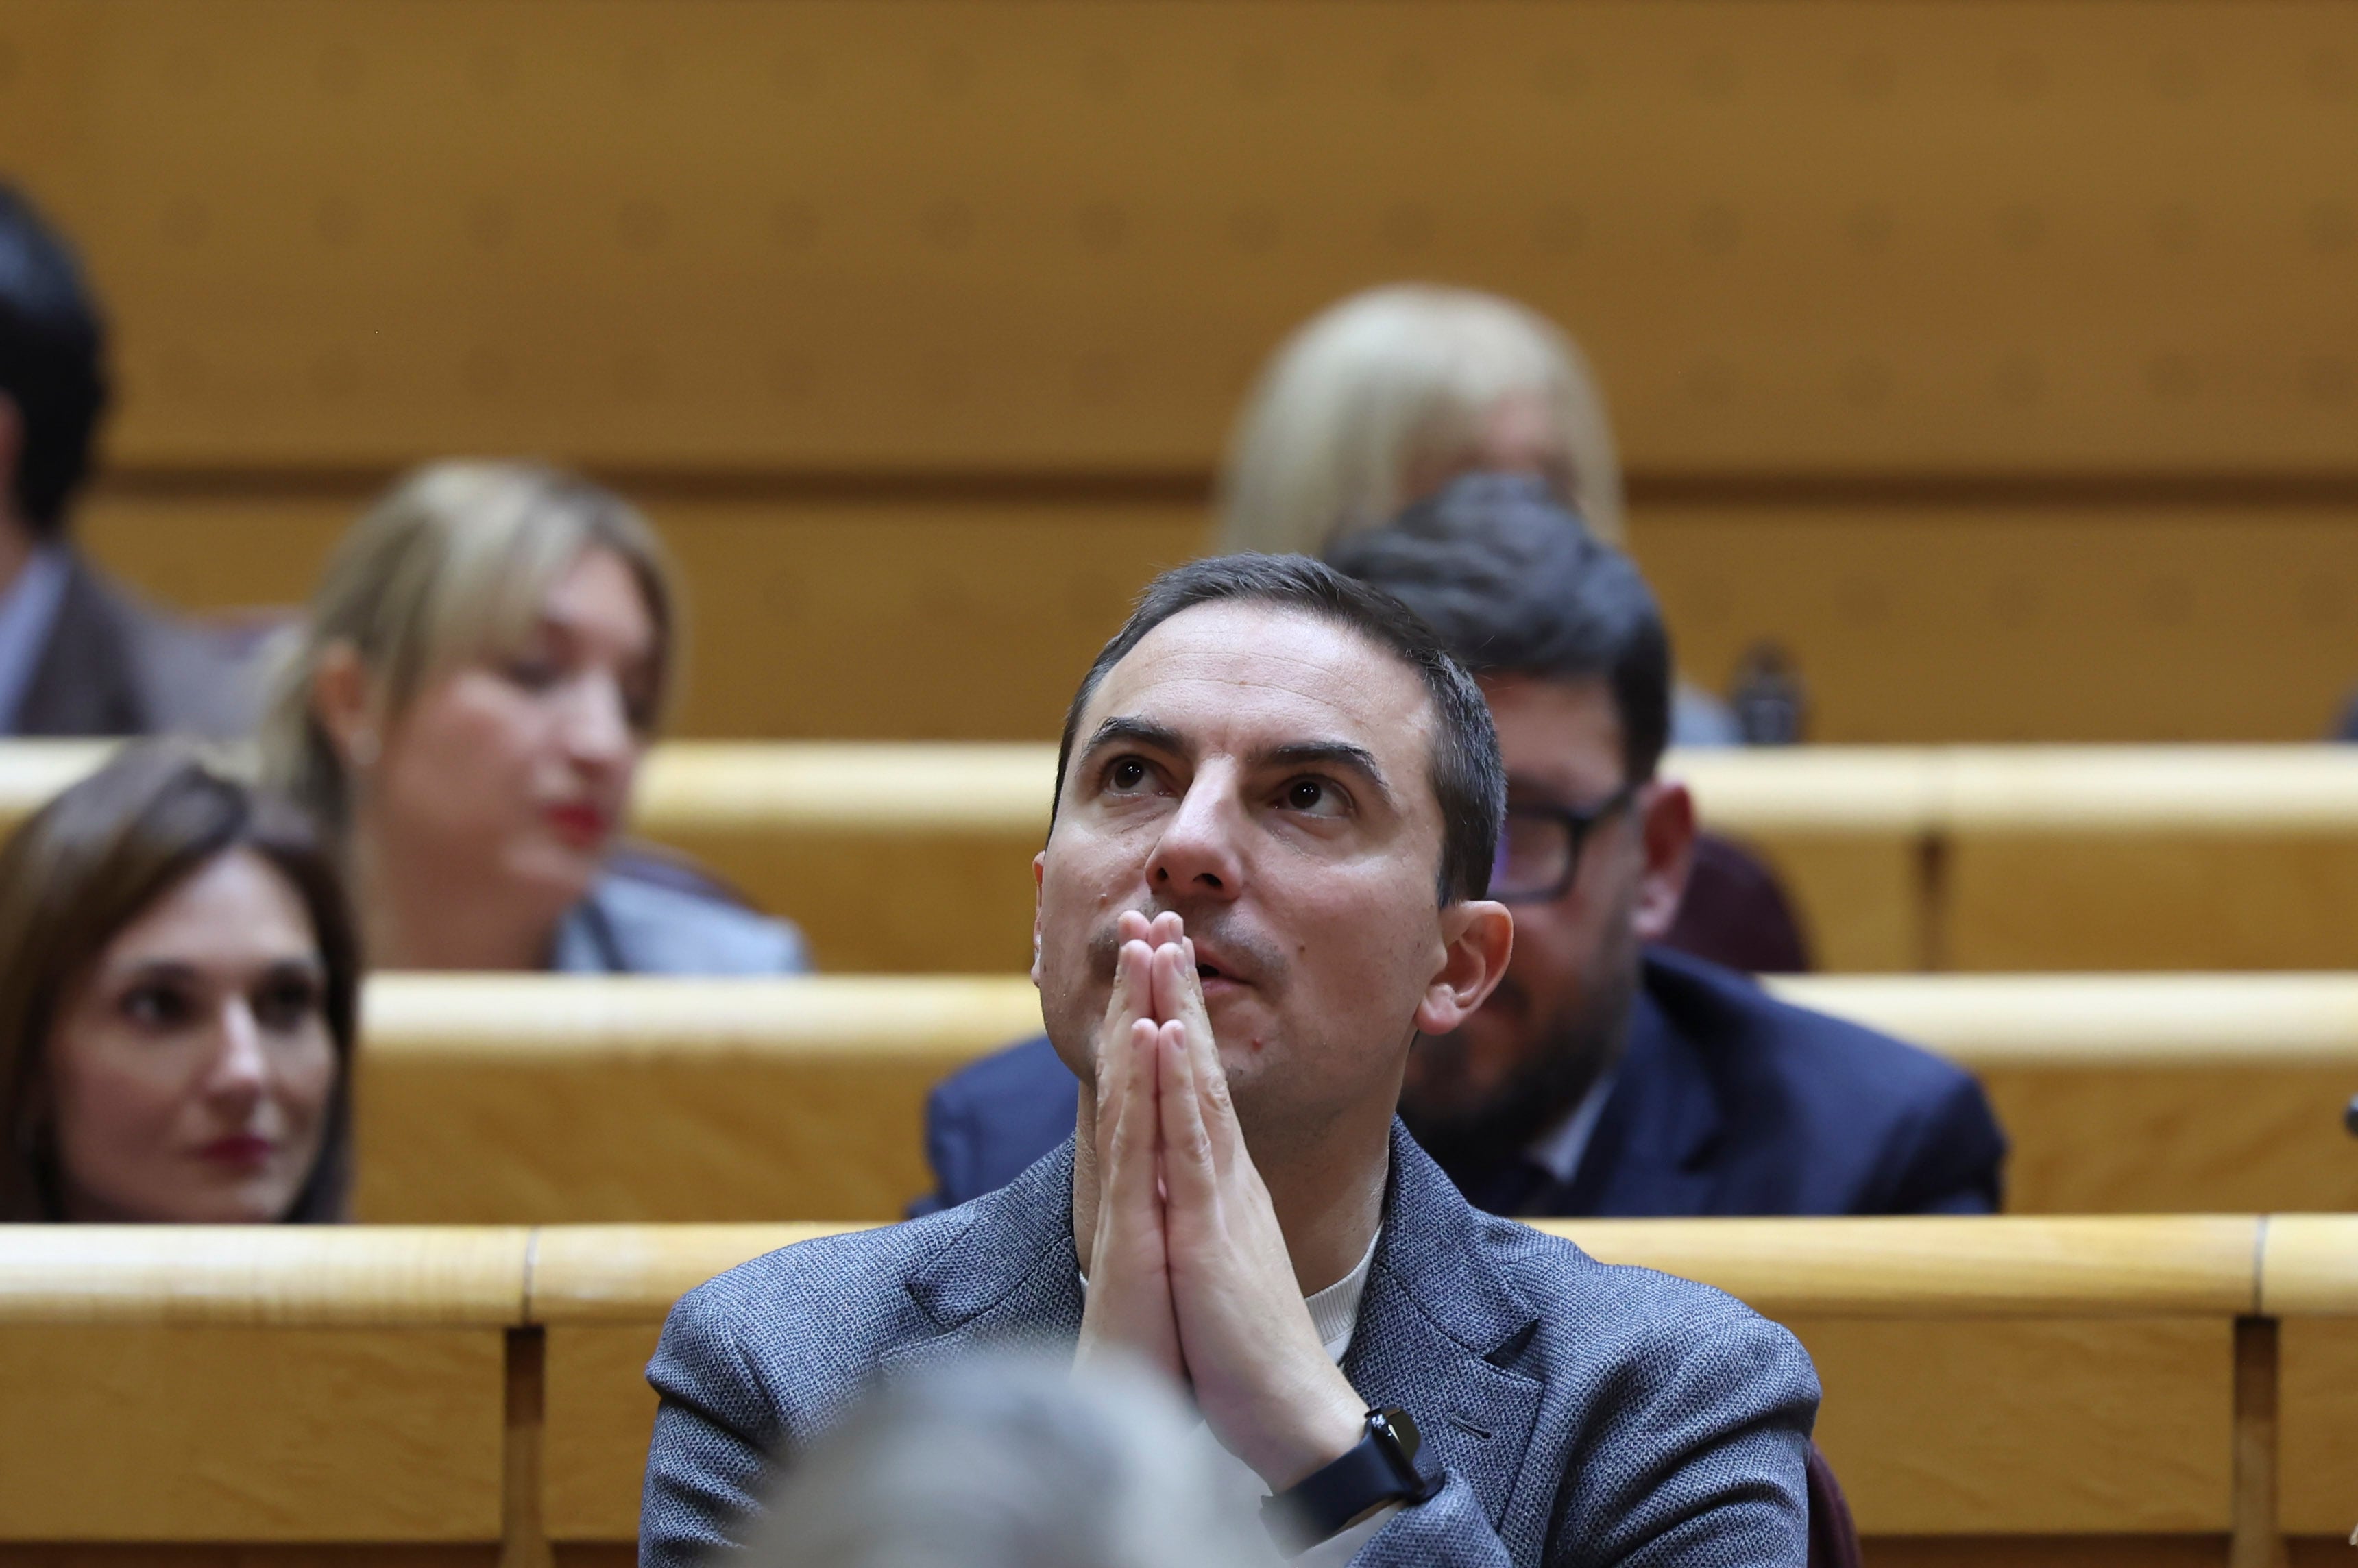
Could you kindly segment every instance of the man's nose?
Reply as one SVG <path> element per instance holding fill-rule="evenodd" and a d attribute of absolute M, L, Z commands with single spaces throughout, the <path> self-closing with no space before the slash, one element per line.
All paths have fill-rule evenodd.
<path fill-rule="evenodd" d="M 1239 838 L 1245 825 L 1235 802 L 1235 792 L 1216 773 L 1198 773 L 1165 825 L 1147 870 L 1150 885 L 1156 893 L 1171 899 L 1210 897 L 1231 900 L 1241 891 L 1242 874 Z"/>

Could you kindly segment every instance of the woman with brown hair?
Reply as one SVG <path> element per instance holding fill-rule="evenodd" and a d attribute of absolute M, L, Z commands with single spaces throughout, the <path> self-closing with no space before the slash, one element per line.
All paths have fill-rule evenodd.
<path fill-rule="evenodd" d="M 215 770 L 184 744 L 141 741 L 60 795 L 17 829 L 0 855 L 0 1220 L 261 1223 L 341 1220 L 350 1175 L 350 1084 L 362 965 L 355 926 L 333 860 L 300 812 Z"/>

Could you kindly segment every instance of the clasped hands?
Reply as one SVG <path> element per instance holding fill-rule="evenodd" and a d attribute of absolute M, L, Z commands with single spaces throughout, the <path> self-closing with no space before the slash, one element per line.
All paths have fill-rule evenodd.
<path fill-rule="evenodd" d="M 1144 1359 L 1188 1387 L 1212 1433 L 1278 1493 L 1353 1448 L 1363 1433 L 1365 1406 L 1318 1341 L 1269 1193 L 1244 1144 L 1209 1020 L 1192 943 L 1177 913 L 1147 915 L 1122 913 L 1112 990 L 1097 1045 L 1095 1146 L 1098 1189 L 1077 1362 L 1113 1352 Z"/>

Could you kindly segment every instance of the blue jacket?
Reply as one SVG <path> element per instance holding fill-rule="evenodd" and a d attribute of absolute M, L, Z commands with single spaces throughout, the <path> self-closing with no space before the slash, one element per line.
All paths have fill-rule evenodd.
<path fill-rule="evenodd" d="M 1617 1217 L 1981 1213 L 1998 1207 L 2006 1143 L 1977 1081 L 1952 1064 L 1866 1028 L 1779 1001 L 1745 977 L 1665 949 L 1647 953 L 1622 1065 L 1573 1183 L 1550 1187 L 1518 1211 L 1529 1216 Z M 926 1148 L 940 1189 L 915 1206 L 920 1212 L 964 1201 L 1003 1184 L 1073 1131 L 1078 1086 L 1043 1037 L 977 1062 L 938 1085 L 927 1103 Z"/>
<path fill-rule="evenodd" d="M 742 976 L 800 974 L 811 968 L 804 938 L 793 925 L 761 914 L 683 879 L 655 880 L 633 863 L 619 860 L 559 922 L 548 967 L 556 973 Z"/>
<path fill-rule="evenodd" d="M 1713 1289 L 1649 1271 L 1598 1263 L 1569 1243 L 1473 1210 L 1396 1122 L 1381 1231 L 1343 1372 L 1370 1406 L 1406 1409 L 1425 1436 L 1424 1464 L 1446 1476 L 1435 1497 L 1396 1513 L 1354 1558 L 1356 1564 L 1570 1568 L 1575 1564 L 1803 1564 L 1806 1552 L 1805 1455 L 1820 1390 L 1807 1356 L 1787 1332 Z M 712 1547 L 741 1543 L 773 1472 L 872 1384 L 986 1346 L 1074 1340 L 1084 1306 L 1071 1227 L 1070 1137 L 1011 1184 L 973 1203 L 915 1223 L 804 1242 L 740 1267 L 687 1294 L 673 1311 L 647 1375 L 662 1399 L 648 1460 L 640 1538 L 641 1568 L 693 1568 Z"/>

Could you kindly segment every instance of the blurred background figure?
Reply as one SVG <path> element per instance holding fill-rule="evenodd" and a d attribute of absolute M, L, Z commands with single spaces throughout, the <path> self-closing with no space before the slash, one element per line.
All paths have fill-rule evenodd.
<path fill-rule="evenodd" d="M 0 862 L 0 1220 L 249 1223 L 339 1220 L 350 1175 L 350 1072 L 356 1031 L 361 958 L 354 923 L 331 857 L 298 810 L 221 773 L 176 742 L 135 743 L 17 828 Z"/>
<path fill-rule="evenodd" d="M 1380 524 L 1462 473 L 1477 470 L 1532 475 L 1545 481 L 1600 539 L 1626 548 L 1625 507 L 1618 459 L 1602 394 L 1578 346 L 1549 319 L 1517 302 L 1473 289 L 1395 284 L 1357 293 L 1316 316 L 1277 350 L 1238 420 L 1220 488 L 1218 548 L 1321 555 L 1340 537 Z M 1682 683 L 1673 717 L 1674 744 L 1732 745 L 1743 739 L 1731 710 L 1709 694 Z"/>
<path fill-rule="evenodd" d="M 280 674 L 264 738 L 266 774 L 318 816 L 341 844 L 378 968 L 700 974 L 791 973 L 806 968 L 805 943 L 792 925 L 752 912 L 721 884 L 681 862 L 616 846 L 640 762 L 655 733 L 677 668 L 678 611 L 669 568 L 651 526 L 622 498 L 579 478 L 529 463 L 443 462 L 416 470 L 367 513 L 340 545 L 310 604 L 300 643 Z"/>
<path fill-rule="evenodd" d="M 898 1383 L 794 1461 L 748 1553 L 752 1568 L 1237 1568 L 1281 1562 L 1260 1523 L 1253 1492 L 1234 1485 L 1233 1465 L 1172 1392 L 1144 1370 L 1074 1372 L 1068 1359 L 983 1358 Z"/>
<path fill-rule="evenodd" d="M 181 730 L 219 739 L 250 730 L 258 700 L 248 637 L 179 622 L 144 605 L 87 564 L 69 536 L 72 505 L 91 470 L 94 444 L 109 399 L 103 324 L 71 248 L 14 189 L 0 183 L 0 734 L 25 736 L 116 736 Z"/>
<path fill-rule="evenodd" d="M 1507 816 L 1488 895 L 1512 906 L 1517 937 L 1508 976 L 1464 1028 L 1421 1043 L 1410 1056 L 1401 1110 L 1411 1130 L 1478 1207 L 1525 1217 L 1985 1212 L 1997 1208 L 2006 1144 L 1980 1086 L 1960 1067 L 1870 1030 L 1776 1000 L 1739 973 L 1668 947 L 1697 857 L 1694 805 L 1684 784 L 1659 774 L 1668 728 L 1671 645 L 1654 595 L 1631 561 L 1575 526 L 1542 484 L 1521 476 L 1465 475 L 1389 525 L 1338 540 L 1329 564 L 1406 603 L 1479 682 L 1495 719 L 1509 785 Z"/>

